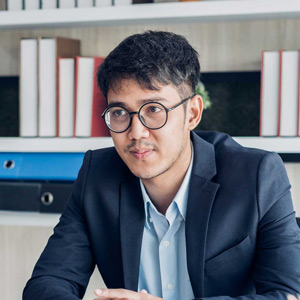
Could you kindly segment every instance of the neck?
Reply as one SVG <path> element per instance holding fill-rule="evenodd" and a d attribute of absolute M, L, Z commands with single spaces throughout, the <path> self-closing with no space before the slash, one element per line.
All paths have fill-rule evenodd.
<path fill-rule="evenodd" d="M 158 176 L 154 178 L 148 179 L 142 179 L 142 181 L 152 202 L 160 213 L 165 214 L 169 206 L 173 200 L 181 185 L 188 169 L 191 161 L 191 157 L 192 153 L 190 143 L 184 150 L 180 158 L 174 164 L 169 170 Z"/>

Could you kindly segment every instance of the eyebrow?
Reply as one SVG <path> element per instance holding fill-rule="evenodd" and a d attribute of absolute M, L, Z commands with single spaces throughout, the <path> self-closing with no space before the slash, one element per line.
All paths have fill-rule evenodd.
<path fill-rule="evenodd" d="M 169 100 L 165 98 L 161 97 L 155 97 L 151 98 L 141 99 L 137 101 L 140 105 L 142 105 L 146 103 L 153 102 L 169 102 Z M 122 106 L 126 107 L 126 102 L 118 101 L 111 101 L 108 106 Z"/>

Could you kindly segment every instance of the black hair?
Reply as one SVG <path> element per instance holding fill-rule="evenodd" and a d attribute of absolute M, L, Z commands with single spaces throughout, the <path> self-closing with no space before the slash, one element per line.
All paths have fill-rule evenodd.
<path fill-rule="evenodd" d="M 122 79 L 135 79 L 141 87 L 150 90 L 159 90 L 162 85 L 174 85 L 182 96 L 189 96 L 193 94 L 196 86 L 200 78 L 200 65 L 197 51 L 190 45 L 185 37 L 171 32 L 155 31 L 147 31 L 143 33 L 131 35 L 124 40 L 113 50 L 109 54 L 99 68 L 97 74 L 97 81 L 100 88 L 106 99 L 108 92 L 111 88 L 115 91 L 121 87 Z"/>

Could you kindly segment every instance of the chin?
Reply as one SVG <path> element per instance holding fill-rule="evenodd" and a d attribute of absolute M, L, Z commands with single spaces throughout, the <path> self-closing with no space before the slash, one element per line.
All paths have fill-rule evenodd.
<path fill-rule="evenodd" d="M 134 175 L 139 178 L 144 179 L 150 179 L 156 176 L 155 174 L 154 176 L 152 172 L 148 172 L 144 170 L 143 171 L 139 170 L 136 170 L 130 169 L 133 174 Z"/>

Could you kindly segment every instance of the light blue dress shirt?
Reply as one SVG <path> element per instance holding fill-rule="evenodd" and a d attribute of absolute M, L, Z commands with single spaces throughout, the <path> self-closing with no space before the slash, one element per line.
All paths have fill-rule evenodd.
<path fill-rule="evenodd" d="M 142 244 L 138 285 L 138 291 L 145 289 L 152 295 L 160 297 L 166 300 L 189 300 L 194 299 L 194 296 L 187 268 L 185 225 L 190 178 L 193 162 L 193 145 L 192 148 L 192 158 L 187 172 L 181 186 L 172 202 L 168 208 L 165 215 L 161 214 L 152 203 L 141 180 L 140 182 L 144 203 L 146 220 L 145 223 Z"/>

